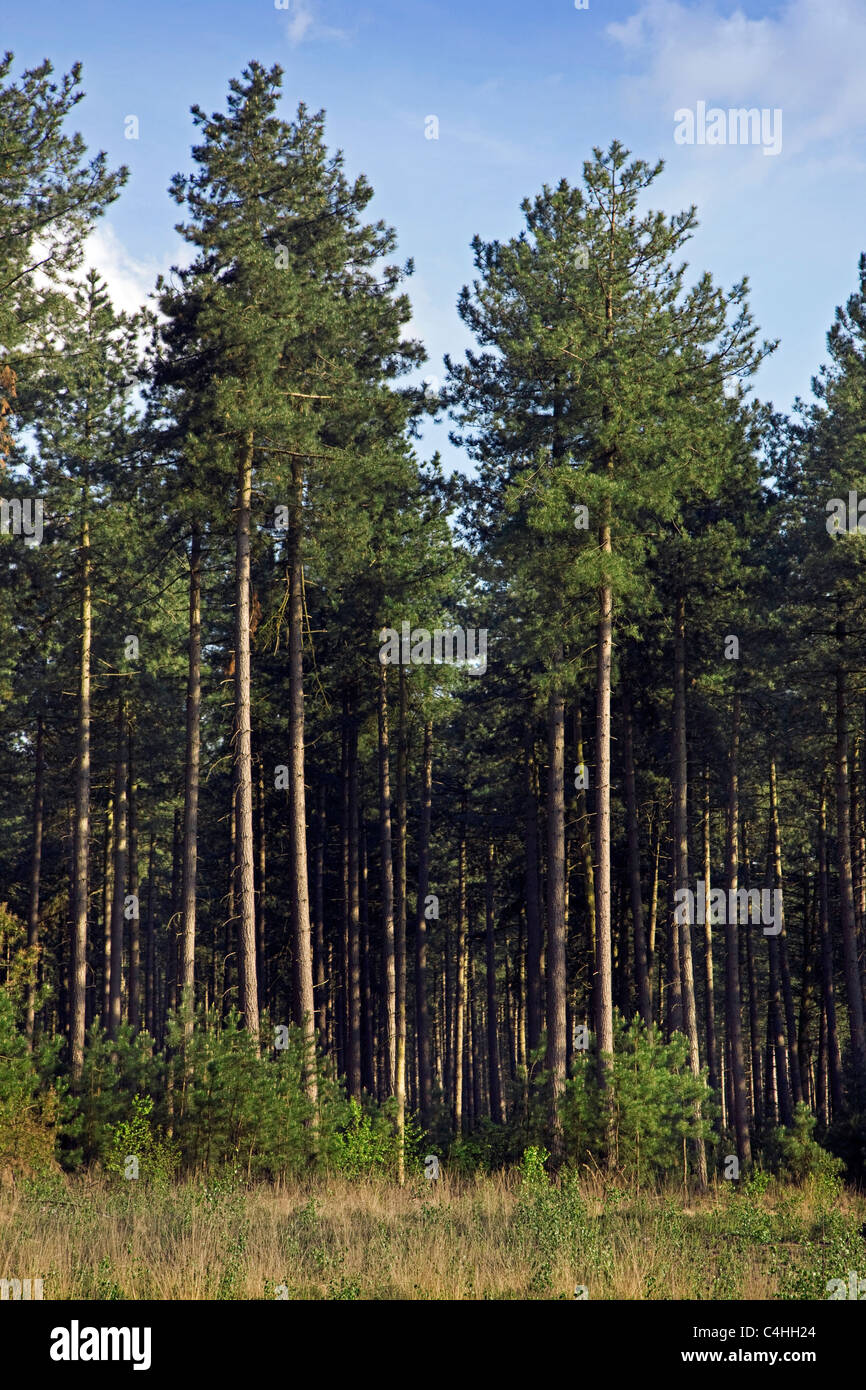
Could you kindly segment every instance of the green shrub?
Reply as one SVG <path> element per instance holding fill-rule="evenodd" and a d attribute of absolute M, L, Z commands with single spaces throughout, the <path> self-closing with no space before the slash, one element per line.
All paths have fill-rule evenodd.
<path fill-rule="evenodd" d="M 154 1103 L 152 1097 L 135 1095 L 132 1102 L 132 1112 L 129 1118 L 107 1128 L 103 1159 L 105 1170 L 120 1179 L 136 1178 L 146 1183 L 165 1188 L 169 1184 L 180 1164 L 180 1152 L 176 1142 L 155 1131 L 150 1118 Z M 134 1167 L 129 1163 L 130 1158 L 137 1160 Z"/>

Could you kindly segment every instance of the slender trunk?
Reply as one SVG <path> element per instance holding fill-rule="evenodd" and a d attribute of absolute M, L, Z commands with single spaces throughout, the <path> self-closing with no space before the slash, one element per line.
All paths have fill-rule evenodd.
<path fill-rule="evenodd" d="M 418 858 L 418 893 L 415 948 L 416 1018 L 420 1109 L 422 1127 L 429 1125 L 432 1108 L 432 1076 L 427 971 L 427 933 L 426 904 L 429 888 L 429 862 L 432 798 L 433 722 L 429 718 L 425 721 L 424 734 L 420 824 Z"/>
<path fill-rule="evenodd" d="M 405 665 L 401 664 L 398 669 L 399 691 L 397 769 L 395 883 L 395 962 L 396 984 L 396 1079 L 395 1092 L 397 1104 L 396 1124 L 398 1141 L 398 1180 L 401 1185 L 405 1178 L 404 1140 L 406 1096 L 406 968 L 407 784 L 408 732 L 408 691 Z"/>
<path fill-rule="evenodd" d="M 630 697 L 626 691 L 623 698 L 625 782 L 628 847 L 628 857 L 631 909 L 634 934 L 635 983 L 637 991 L 639 1014 L 646 1026 L 650 1027 L 652 1020 L 646 941 L 644 926 L 640 863 L 633 741 L 633 723 Z"/>
<path fill-rule="evenodd" d="M 795 1104 L 804 1100 L 797 1045 L 797 1030 L 785 924 L 780 826 L 775 759 L 770 757 L 770 808 L 773 863 L 773 887 L 778 893 L 779 910 L 777 924 L 781 926 L 781 930 L 776 938 L 779 955 L 780 977 L 787 1035 L 787 1058 L 792 1096 Z"/>
<path fill-rule="evenodd" d="M 813 1082 L 811 1037 L 815 998 L 815 967 L 814 930 L 811 908 L 811 898 L 808 876 L 804 864 L 803 877 L 803 964 L 797 1041 L 798 1059 L 803 1090 L 803 1098 L 814 1112 L 815 1106 Z"/>
<path fill-rule="evenodd" d="M 387 667 L 380 663 L 378 689 L 379 769 L 382 920 L 384 1017 L 385 1031 L 385 1091 L 388 1096 L 394 1095 L 396 1086 L 396 986 L 394 908 L 389 735 L 387 692 Z"/>
<path fill-rule="evenodd" d="M 107 1030 L 109 1025 L 110 1003 L 111 922 L 113 895 L 114 825 L 114 804 L 112 795 L 109 791 L 106 812 L 102 870 L 103 875 L 102 892 L 102 995 L 100 1013 L 102 1027 Z"/>
<path fill-rule="evenodd" d="M 79 679 L 76 742 L 75 788 L 74 871 L 72 898 L 72 929 L 70 979 L 69 1040 L 72 1089 L 76 1092 L 80 1085 L 84 1059 L 86 993 L 88 908 L 88 872 L 90 829 L 90 676 L 92 631 L 91 560 L 86 488 L 82 524 L 79 659 Z"/>
<path fill-rule="evenodd" d="M 717 1095 L 720 1087 L 716 1030 L 712 922 L 712 915 L 708 908 L 705 912 L 704 941 L 706 1012 L 706 1038 L 709 1086 Z M 702 828 L 703 832 L 703 862 L 706 900 L 709 904 L 711 889 L 711 831 L 710 768 L 704 765 L 704 798 Z"/>
<path fill-rule="evenodd" d="M 300 459 L 292 457 L 292 498 L 289 533 L 289 697 L 290 755 L 289 769 L 291 836 L 291 895 L 293 944 L 293 989 L 294 1021 L 302 1031 L 306 1049 L 304 1072 L 305 1093 L 309 1102 L 315 1106 L 318 1097 L 315 1037 L 310 914 L 307 860 L 305 774 L 305 728 L 303 658 L 304 591 L 302 518 L 303 496 L 303 477 Z"/>
<path fill-rule="evenodd" d="M 497 1022 L 496 972 L 494 892 L 494 848 L 492 838 L 488 842 L 485 887 L 485 926 L 488 1066 L 491 1120 L 498 1124 L 504 1123 L 505 1118 L 503 1104 Z"/>
<path fill-rule="evenodd" d="M 349 802 L 348 811 L 348 882 L 349 904 L 348 935 L 348 1028 L 346 1072 L 349 1095 L 360 1102 L 362 1085 L 361 1066 L 361 993 L 360 968 L 359 831 L 358 770 L 358 729 L 354 706 L 351 704 L 348 746 Z"/>
<path fill-rule="evenodd" d="M 27 928 L 28 976 L 25 1033 L 28 1049 L 32 1051 L 35 1021 L 35 1004 L 39 934 L 40 884 L 43 830 L 44 772 L 44 718 L 41 708 L 37 717 L 31 845 L 30 878 Z"/>
<path fill-rule="evenodd" d="M 576 832 L 582 866 L 588 921 L 588 955 L 589 959 L 588 974 L 590 986 L 590 1013 L 595 1014 L 595 965 L 597 948 L 596 939 L 596 911 L 595 878 L 593 861 L 591 821 L 585 787 L 577 786 L 577 817 Z M 575 745 L 577 766 L 585 770 L 584 747 L 580 701 L 575 705 Z"/>
<path fill-rule="evenodd" d="M 326 842 L 326 802 L 325 785 L 321 782 L 318 789 L 317 816 L 317 832 L 314 865 L 314 887 L 313 902 L 314 938 L 315 1014 L 320 1047 L 325 1053 L 328 1049 L 326 967 L 326 954 L 324 936 L 324 873 Z"/>
<path fill-rule="evenodd" d="M 140 1025 L 140 930 L 138 822 L 138 792 L 135 773 L 134 729 L 130 720 L 128 736 L 129 780 L 129 893 L 132 900 L 130 906 L 128 1004 L 128 1020 L 133 1031 L 138 1032 Z"/>
<path fill-rule="evenodd" d="M 859 1109 L 866 1096 L 866 1035 L 854 908 L 851 860 L 850 809 L 848 774 L 848 723 L 846 677 L 843 663 L 845 659 L 845 624 L 839 621 L 836 629 L 839 651 L 836 675 L 836 787 L 840 909 L 843 943 L 843 953 L 851 1044 L 855 1107 Z"/>
<path fill-rule="evenodd" d="M 688 778 L 685 699 L 685 599 L 679 594 L 676 606 L 674 670 L 674 733 L 675 881 L 679 887 L 688 888 L 689 878 L 688 845 Z M 697 1012 L 694 986 L 691 913 L 687 912 L 679 930 L 680 957 L 684 1020 L 689 1043 L 689 1055 L 692 1074 L 698 1081 L 701 1073 Z M 699 1187 L 702 1191 L 707 1185 L 706 1149 L 702 1137 L 695 1140 Z M 695 1101 L 694 1116 L 697 1126 L 701 1121 L 700 1101 Z"/>
<path fill-rule="evenodd" d="M 156 946 L 155 935 L 155 903 L 154 870 L 155 844 L 153 828 L 151 826 L 149 840 L 148 879 L 148 896 L 145 967 L 145 1026 L 151 1038 L 155 1038 L 155 950 Z"/>
<path fill-rule="evenodd" d="M 453 1005 L 455 1018 L 453 1072 L 454 1082 L 453 1105 L 453 1125 L 456 1136 L 462 1133 L 464 1020 L 466 995 L 466 922 L 467 908 L 466 885 L 466 852 L 465 795 L 462 804 L 460 826 L 460 839 L 458 851 L 458 912 L 456 936 L 454 1001 Z"/>
<path fill-rule="evenodd" d="M 361 863 L 361 949 L 362 969 L 361 980 L 362 1002 L 361 1008 L 362 1030 L 362 1082 L 369 1095 L 373 1095 L 375 1090 L 374 1009 L 372 981 L 373 973 L 370 955 L 368 855 L 366 821 L 362 807 L 359 811 Z"/>
<path fill-rule="evenodd" d="M 562 1137 L 559 1109 L 566 1081 L 566 989 L 565 846 L 564 763 L 564 698 L 558 690 L 550 694 L 548 712 L 548 755 L 547 823 L 548 841 L 547 870 L 547 910 L 548 944 L 546 990 L 547 1012 L 547 1068 L 550 1075 L 549 1116 L 554 1157 L 561 1157 Z"/>
<path fill-rule="evenodd" d="M 114 885 L 111 921 L 111 943 L 109 1036 L 116 1039 L 121 1020 L 122 968 L 125 895 L 128 863 L 127 780 L 127 730 L 125 700 L 122 693 L 118 699 L 114 803 L 115 811 Z"/>
<path fill-rule="evenodd" d="M 750 923 L 745 934 L 751 1066 L 752 1090 L 752 1111 L 755 1128 L 758 1133 L 762 1131 L 764 1123 L 764 1103 L 762 1073 L 762 1045 L 756 975 L 754 966 L 752 929 Z M 747 891 L 751 889 L 750 870 L 749 825 L 744 821 L 743 830 L 743 845 L 744 885 Z"/>
<path fill-rule="evenodd" d="M 184 1017 L 184 1033 L 187 1038 L 192 1034 L 194 1008 L 194 973 L 196 918 L 197 840 L 200 745 L 201 664 L 201 532 L 197 523 L 192 528 L 189 577 L 188 662 L 186 708 L 186 743 L 182 907 L 183 960 L 181 1005 Z"/>
<path fill-rule="evenodd" d="M 237 838 L 239 903 L 238 956 L 241 1013 L 247 1030 L 257 1039 L 259 1028 L 258 995 L 256 965 L 251 726 L 250 608 L 250 542 L 253 441 L 251 433 L 239 454 L 237 490 L 235 658 L 235 761 L 237 777 Z"/>
<path fill-rule="evenodd" d="M 539 887 L 538 820 L 537 785 L 534 757 L 534 741 L 532 719 L 528 717 L 524 740 L 524 842 L 527 939 L 527 1045 L 531 1053 L 539 1047 L 542 1029 L 542 985 L 541 976 L 542 930 Z"/>
<path fill-rule="evenodd" d="M 655 967 L 656 945 L 656 932 L 658 916 L 658 899 L 661 843 L 661 807 L 656 803 L 653 808 L 652 821 L 652 846 L 651 851 L 652 873 L 648 936 L 648 978 L 651 1001 L 653 1000 L 654 977 L 659 975 Z M 653 1008 L 653 1016 L 659 1018 L 661 1009 L 661 1002 L 659 997 L 658 1009 Z"/>
<path fill-rule="evenodd" d="M 826 775 L 822 772 L 819 799 L 819 830 L 818 847 L 819 869 L 819 926 L 821 942 L 822 998 L 827 1030 L 827 1052 L 830 1098 L 834 1117 L 841 1115 L 844 1109 L 844 1095 L 835 998 L 835 970 L 829 908 L 829 876 L 827 846 L 827 796 Z"/>
<path fill-rule="evenodd" d="M 266 803 L 263 757 L 261 751 L 258 758 L 257 799 L 258 835 L 257 840 L 257 882 L 256 951 L 259 1005 L 261 1011 L 269 1007 L 270 1002 L 267 947 L 267 834 Z"/>
<path fill-rule="evenodd" d="M 739 950 L 737 914 L 729 910 L 726 914 L 725 938 L 726 954 L 726 1016 L 729 1044 L 733 1119 L 738 1156 L 743 1167 L 751 1167 L 751 1147 L 742 1042 Z M 735 899 L 738 883 L 738 842 L 739 796 L 738 761 L 739 753 L 740 699 L 739 692 L 733 695 L 731 734 L 729 757 L 727 822 L 726 841 L 726 885 L 728 906 Z"/>

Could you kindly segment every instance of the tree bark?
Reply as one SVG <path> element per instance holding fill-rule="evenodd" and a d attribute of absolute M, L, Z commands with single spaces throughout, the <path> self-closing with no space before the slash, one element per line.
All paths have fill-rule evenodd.
<path fill-rule="evenodd" d="M 745 1167 L 751 1167 L 751 1147 L 742 1042 L 738 925 L 735 912 L 727 911 L 726 916 L 725 938 L 726 952 L 726 1015 L 730 1052 L 731 1085 L 733 1105 L 733 1119 L 739 1161 Z M 738 840 L 739 794 L 738 762 L 739 754 L 740 697 L 736 692 L 733 697 L 730 749 L 729 754 L 726 848 L 726 886 L 729 906 L 738 887 Z"/>
<path fill-rule="evenodd" d="M 28 1050 L 32 1051 L 35 1022 L 35 1003 L 39 938 L 39 921 L 41 868 L 43 828 L 44 776 L 44 719 L 41 707 L 37 716 L 31 844 L 30 879 L 27 927 L 27 944 L 29 955 L 25 1031 Z"/>
<path fill-rule="evenodd" d="M 490 1115 L 494 1123 L 503 1124 L 505 1119 L 503 1102 L 497 1023 L 496 963 L 495 941 L 494 858 L 493 840 L 488 839 L 485 885 L 485 917 L 487 1028 Z"/>
<path fill-rule="evenodd" d="M 542 931 L 539 880 L 537 779 L 535 765 L 533 724 L 531 714 L 527 719 L 524 741 L 524 843 L 527 934 L 527 1044 L 530 1054 L 539 1047 L 542 1031 L 542 982 L 541 975 Z"/>
<path fill-rule="evenodd" d="M 850 808 L 848 773 L 848 723 L 845 666 L 845 625 L 840 620 L 837 624 L 838 657 L 836 675 L 836 790 L 840 909 L 843 943 L 843 951 L 854 1082 L 855 1108 L 859 1109 L 866 1096 L 866 1034 L 855 922 L 851 857 Z"/>
<path fill-rule="evenodd" d="M 395 1092 L 397 1104 L 396 1122 L 398 1145 L 398 1182 L 402 1185 L 405 1179 L 405 1159 L 404 1148 L 406 1093 L 406 991 L 407 827 L 408 695 L 406 668 L 401 664 L 398 669 L 399 702 L 398 711 L 396 829 L 395 888 L 395 963 L 396 985 L 396 1044 L 395 1048 L 396 1074 Z"/>
<path fill-rule="evenodd" d="M 685 698 L 685 599 L 679 594 L 676 601 L 674 671 L 674 796 L 675 826 L 674 845 L 675 861 L 674 878 L 678 887 L 689 888 L 688 835 L 688 777 Z M 691 1071 L 696 1080 L 700 1079 L 701 1069 L 699 1049 L 699 1034 L 693 972 L 692 933 L 691 913 L 687 912 L 679 930 L 680 964 L 685 1028 L 689 1042 L 689 1054 Z M 707 1183 L 706 1149 L 702 1138 L 695 1140 L 699 1188 L 705 1190 Z M 697 1125 L 701 1122 L 700 1102 L 695 1102 L 694 1115 Z"/>
<path fill-rule="evenodd" d="M 427 934 L 426 901 L 429 891 L 429 860 L 432 800 L 433 721 L 428 718 L 425 722 L 424 733 L 418 863 L 418 892 L 415 947 L 416 995 L 416 1024 L 421 1122 L 424 1129 L 429 1126 L 432 1109 L 432 1073 L 427 971 Z"/>
<path fill-rule="evenodd" d="M 79 660 L 79 679 L 76 742 L 74 860 L 74 873 L 72 897 L 72 930 L 70 975 L 69 1042 L 72 1091 L 78 1092 L 83 1069 L 85 1030 L 88 910 L 88 872 L 90 829 L 90 674 L 92 633 L 91 560 L 86 494 L 83 504 L 81 563 Z"/>
<path fill-rule="evenodd" d="M 555 1159 L 561 1158 L 562 1139 L 560 1105 L 566 1082 L 566 989 L 565 848 L 564 758 L 564 698 L 558 689 L 551 693 L 548 706 L 547 871 L 547 916 L 548 938 L 546 990 L 547 1012 L 547 1069 L 550 1077 L 549 1118 L 552 1151 Z"/>
<path fill-rule="evenodd" d="M 305 724 L 303 670 L 303 547 L 302 526 L 303 480 L 301 460 L 292 457 L 292 502 L 290 510 L 289 543 L 290 596 L 289 607 L 289 697 L 290 756 L 289 769 L 291 836 L 291 896 L 293 939 L 293 989 L 294 1021 L 301 1030 L 306 1046 L 304 1085 L 308 1101 L 314 1106 L 319 1098 L 316 1061 L 310 912 L 307 864 L 305 774 Z"/>
<path fill-rule="evenodd" d="M 129 935 L 128 1017 L 130 1026 L 135 1033 L 140 1026 L 140 908 L 138 810 L 138 793 L 135 772 L 134 726 L 130 719 L 128 728 L 129 790 L 129 892 L 132 899 Z"/>
<path fill-rule="evenodd" d="M 708 907 L 705 912 L 704 941 L 706 1011 L 706 1039 L 709 1085 L 715 1094 L 719 1094 L 720 1082 L 715 1017 L 715 1006 L 712 915 Z M 704 799 L 702 825 L 703 835 L 703 864 L 706 901 L 709 902 L 711 887 L 711 831 L 710 768 L 704 765 Z"/>
<path fill-rule="evenodd" d="M 380 662 L 378 687 L 379 775 L 382 920 L 384 1020 L 385 1028 L 385 1093 L 389 1096 L 395 1095 L 396 1079 L 396 986 L 394 908 L 389 735 L 387 689 L 387 667 Z"/>
<path fill-rule="evenodd" d="M 257 1039 L 259 1030 L 258 992 L 256 967 L 251 725 L 250 612 L 250 544 L 253 442 L 251 433 L 239 453 L 237 491 L 235 657 L 235 743 L 238 882 L 239 894 L 238 957 L 240 994 L 240 1009 L 246 1029 Z"/>
<path fill-rule="evenodd" d="M 625 782 L 630 896 L 634 936 L 635 981 L 640 1016 L 647 1027 L 651 1027 L 652 1017 L 642 897 L 633 740 L 633 723 L 630 696 L 624 691 L 623 700 Z"/>
<path fill-rule="evenodd" d="M 835 998 L 835 971 L 829 909 L 829 877 L 827 847 L 827 796 L 826 775 L 822 772 L 819 797 L 819 825 L 818 848 L 819 870 L 819 926 L 821 942 L 822 998 L 827 1030 L 827 1056 L 829 1091 L 833 1117 L 841 1115 L 844 1110 L 844 1095 Z"/>
<path fill-rule="evenodd" d="M 127 728 L 125 699 L 122 692 L 118 698 L 114 802 L 115 810 L 114 884 L 111 923 L 110 1004 L 108 1033 L 111 1038 L 116 1038 L 121 1021 L 122 997 L 122 974 L 125 896 L 128 864 L 127 740 L 128 734 Z"/>

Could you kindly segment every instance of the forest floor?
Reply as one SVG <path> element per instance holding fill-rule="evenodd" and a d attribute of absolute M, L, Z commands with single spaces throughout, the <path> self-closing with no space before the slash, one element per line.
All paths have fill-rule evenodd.
<path fill-rule="evenodd" d="M 29 1181 L 0 1193 L 0 1277 L 42 1278 L 45 1299 L 304 1299 L 708 1299 L 828 1299 L 828 1280 L 866 1274 L 866 1197 L 851 1190 L 818 1184 L 735 1188 L 726 1182 L 706 1194 L 685 1198 L 682 1190 L 638 1192 L 590 1178 L 559 1184 L 528 1184 L 516 1173 L 463 1179 L 412 1177 L 403 1188 L 383 1180 L 318 1179 L 296 1184 L 252 1186 L 216 1179 L 179 1183 L 161 1190 L 80 1177 Z"/>

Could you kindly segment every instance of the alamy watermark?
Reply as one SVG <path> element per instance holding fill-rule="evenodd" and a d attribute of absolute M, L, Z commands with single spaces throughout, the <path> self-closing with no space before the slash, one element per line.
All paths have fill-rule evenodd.
<path fill-rule="evenodd" d="M 694 111 L 690 108 L 681 108 L 674 112 L 675 127 L 674 142 L 681 145 L 762 145 L 764 155 L 778 155 L 782 148 L 782 110 L 778 108 L 732 108 L 726 111 L 714 106 L 707 110 L 706 101 L 698 101 Z"/>
<path fill-rule="evenodd" d="M 761 921 L 764 925 L 763 934 L 769 936 L 780 935 L 783 923 L 783 895 L 781 889 L 732 889 L 727 892 L 722 889 L 711 889 L 707 896 L 705 881 L 697 879 L 697 894 L 687 888 L 676 889 L 674 894 L 675 920 L 677 925 L 706 924 L 708 910 L 710 925 L 724 925 L 728 922 L 744 924 Z"/>
<path fill-rule="evenodd" d="M 411 628 L 409 621 L 402 621 L 400 634 L 393 628 L 381 628 L 379 658 L 381 665 L 439 664 L 446 663 L 465 667 L 469 674 L 483 675 L 487 668 L 487 629 L 455 627 L 430 631 L 423 628 Z"/>
<path fill-rule="evenodd" d="M 25 544 L 32 547 L 40 544 L 43 536 L 43 524 L 44 504 L 42 498 L 8 499 L 0 499 L 0 534 L 23 536 Z"/>

